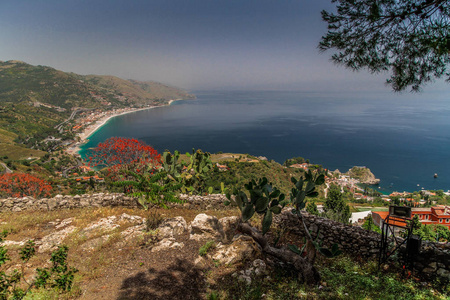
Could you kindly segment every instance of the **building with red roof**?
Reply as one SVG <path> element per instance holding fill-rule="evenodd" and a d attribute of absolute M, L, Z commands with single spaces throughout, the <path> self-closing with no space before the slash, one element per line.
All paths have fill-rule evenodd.
<path fill-rule="evenodd" d="M 413 218 L 416 214 L 417 215 L 421 224 L 428 225 L 434 224 L 438 225 L 444 225 L 450 229 L 450 206 L 439 205 L 434 207 L 428 208 L 411 208 L 411 214 Z M 377 226 L 381 227 L 384 221 L 389 214 L 389 211 L 375 211 L 371 213 L 374 222 Z M 398 225 L 403 225 L 401 224 L 395 224 Z"/>

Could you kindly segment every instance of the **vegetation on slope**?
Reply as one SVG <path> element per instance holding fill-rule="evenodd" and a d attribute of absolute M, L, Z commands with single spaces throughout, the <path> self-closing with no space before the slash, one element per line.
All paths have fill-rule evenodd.
<path fill-rule="evenodd" d="M 44 140 L 50 137 L 56 139 L 60 143 L 74 138 L 71 122 L 78 112 L 97 109 L 105 111 L 117 108 L 140 107 L 151 105 L 160 105 L 165 104 L 171 99 L 191 99 L 196 97 L 178 89 L 154 82 L 142 82 L 126 80 L 111 76 L 90 75 L 86 76 L 63 72 L 47 66 L 34 66 L 18 61 L 0 62 L 0 146 L 10 148 L 2 144 L 15 145 L 10 142 L 5 142 L 4 136 L 16 135 L 13 140 L 17 144 L 21 144 L 28 148 L 33 148 L 46 150 L 51 148 Z M 57 127 L 57 125 L 67 121 L 64 127 Z"/>

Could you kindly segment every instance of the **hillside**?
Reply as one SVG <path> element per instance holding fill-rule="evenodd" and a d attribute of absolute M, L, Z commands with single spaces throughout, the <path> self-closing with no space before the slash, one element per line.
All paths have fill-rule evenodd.
<path fill-rule="evenodd" d="M 19 61 L 0 62 L 0 130 L 2 130 L 2 136 L 14 136 L 15 146 L 25 146 L 29 148 L 47 149 L 41 142 L 50 136 L 59 140 L 72 139 L 74 135 L 71 131 L 72 123 L 68 121 L 64 128 L 55 128 L 57 124 L 76 118 L 77 113 L 89 110 L 106 111 L 121 108 L 140 107 L 166 104 L 170 99 L 192 99 L 196 97 L 177 88 L 168 86 L 155 82 L 141 82 L 121 79 L 113 76 L 87 75 L 87 76 L 63 72 L 47 66 L 35 66 Z M 6 139 L 0 138 L 0 146 L 5 143 Z"/>
<path fill-rule="evenodd" d="M 115 94 L 117 100 L 131 103 L 137 106 L 141 106 L 158 103 L 167 103 L 168 100 L 173 99 L 193 99 L 195 97 L 177 88 L 165 85 L 155 82 L 143 82 L 132 80 L 125 80 L 114 76 L 90 75 L 85 76 L 80 76 L 84 81 L 96 87 L 101 92 L 107 94 Z"/>

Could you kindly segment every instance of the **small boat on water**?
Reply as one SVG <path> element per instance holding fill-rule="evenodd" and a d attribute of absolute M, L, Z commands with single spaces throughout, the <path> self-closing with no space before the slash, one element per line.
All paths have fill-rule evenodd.
<path fill-rule="evenodd" d="M 434 175 L 434 178 L 437 178 L 438 176 L 438 174 L 436 172 Z"/>

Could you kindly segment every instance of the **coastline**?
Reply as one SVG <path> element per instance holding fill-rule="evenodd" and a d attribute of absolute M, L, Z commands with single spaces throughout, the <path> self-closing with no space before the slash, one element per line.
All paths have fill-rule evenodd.
<path fill-rule="evenodd" d="M 74 144 L 70 146 L 65 150 L 67 154 L 75 155 L 79 155 L 79 151 L 81 151 L 81 146 L 87 142 L 89 137 L 102 127 L 111 119 L 115 117 L 127 114 L 144 110 L 148 110 L 159 107 L 170 106 L 173 102 L 178 101 L 183 99 L 177 99 L 173 100 L 169 100 L 167 105 L 157 106 L 151 106 L 140 108 L 120 109 L 125 111 L 114 112 L 114 113 L 104 115 L 91 124 L 84 128 L 82 132 L 81 132 L 76 135 L 80 140 Z"/>

